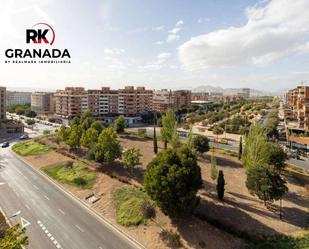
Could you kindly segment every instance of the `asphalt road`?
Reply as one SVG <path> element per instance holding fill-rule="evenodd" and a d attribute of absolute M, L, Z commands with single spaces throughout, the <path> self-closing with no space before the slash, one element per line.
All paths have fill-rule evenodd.
<path fill-rule="evenodd" d="M 28 248 L 32 249 L 52 249 L 56 248 L 73 249 L 131 249 L 139 247 L 126 237 L 104 222 L 81 204 L 69 196 L 39 173 L 26 164 L 15 157 L 9 148 L 0 148 L 0 205 L 8 217 L 17 211 L 21 211 L 20 215 L 12 219 L 13 224 L 19 222 L 25 224 L 30 243 Z"/>

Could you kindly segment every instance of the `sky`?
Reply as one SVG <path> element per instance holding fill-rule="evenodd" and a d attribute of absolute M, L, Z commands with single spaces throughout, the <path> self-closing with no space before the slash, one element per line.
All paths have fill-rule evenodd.
<path fill-rule="evenodd" d="M 248 87 L 266 91 L 276 91 L 297 86 L 303 81 L 309 86 L 309 0 L 194 0 L 143 0 L 4 0 L 0 0 L 0 85 L 12 88 L 22 87 L 46 89 L 60 89 L 66 86 L 83 86 L 88 89 L 109 86 L 116 89 L 126 85 L 143 86 L 152 89 L 168 88 L 173 89 L 190 89 L 203 85 L 219 86 L 224 88 Z M 71 64 L 20 64 L 10 65 L 4 63 L 6 48 L 26 48 L 25 30 L 39 22 L 46 22 L 55 29 L 56 38 L 52 48 L 69 49 L 71 56 Z"/>

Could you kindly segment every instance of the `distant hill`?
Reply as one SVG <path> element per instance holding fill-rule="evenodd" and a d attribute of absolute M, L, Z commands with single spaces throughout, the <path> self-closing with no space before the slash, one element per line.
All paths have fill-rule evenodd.
<path fill-rule="evenodd" d="M 216 92 L 223 93 L 223 95 L 237 95 L 237 93 L 241 91 L 242 88 L 224 88 L 217 86 L 206 85 L 204 86 L 199 86 L 195 88 L 192 89 L 192 92 Z M 250 95 L 253 96 L 273 96 L 277 94 L 272 92 L 267 92 L 254 89 L 251 89 L 250 87 Z"/>

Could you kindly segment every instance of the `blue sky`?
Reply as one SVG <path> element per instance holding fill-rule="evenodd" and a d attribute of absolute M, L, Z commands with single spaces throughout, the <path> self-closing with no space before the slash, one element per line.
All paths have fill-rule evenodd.
<path fill-rule="evenodd" d="M 263 1 L 231 0 L 168 0 L 145 1 L 135 0 L 73 0 L 1 0 L 0 5 L 0 52 L 3 57 L 0 61 L 0 83 L 9 87 L 25 87 L 53 89 L 68 86 L 84 86 L 88 88 L 97 88 L 102 86 L 121 87 L 125 85 L 145 86 L 149 88 L 170 88 L 175 89 L 196 87 L 202 85 L 209 85 L 225 87 L 250 87 L 262 90 L 270 91 L 293 87 L 303 80 L 309 80 L 309 16 L 306 12 L 309 8 L 309 0 L 269 0 Z M 69 48 L 72 58 L 70 65 L 7 65 L 3 63 L 5 48 L 26 48 L 24 30 L 38 22 L 46 22 L 52 25 L 57 33 L 53 48 Z"/>

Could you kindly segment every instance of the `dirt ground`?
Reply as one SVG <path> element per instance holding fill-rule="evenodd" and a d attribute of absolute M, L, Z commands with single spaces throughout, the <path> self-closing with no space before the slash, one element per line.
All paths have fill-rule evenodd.
<path fill-rule="evenodd" d="M 210 177 L 210 157 L 208 153 L 204 158 L 200 158 L 199 162 L 201 169 L 204 186 L 200 191 L 201 203 L 195 212 L 199 218 L 192 216 L 180 221 L 172 221 L 158 210 L 157 222 L 166 229 L 172 229 L 180 234 L 184 248 L 200 248 L 199 243 L 203 241 L 208 249 L 221 249 L 238 248 L 243 245 L 243 241 L 219 229 L 200 218 L 215 220 L 231 230 L 236 229 L 242 232 L 256 235 L 261 234 L 280 233 L 289 234 L 299 232 L 308 227 L 308 219 L 309 199 L 306 195 L 305 188 L 297 184 L 292 178 L 288 179 L 289 192 L 282 201 L 283 211 L 283 221 L 278 218 L 278 201 L 273 204 L 271 210 L 264 207 L 263 203 L 249 194 L 245 185 L 246 176 L 240 162 L 235 158 L 225 155 L 216 154 L 218 169 L 223 170 L 226 182 L 224 202 L 218 202 L 216 195 L 215 183 Z M 94 193 L 102 198 L 92 206 L 97 211 L 116 224 L 114 205 L 112 199 L 112 194 L 115 189 L 126 184 L 99 172 L 93 190 L 83 190 L 67 185 L 62 185 L 76 195 L 83 201 L 87 195 Z M 141 183 L 147 165 L 154 157 L 152 144 L 151 140 L 130 136 L 118 138 L 124 148 L 139 148 L 143 156 L 141 160 L 142 164 L 134 170 L 134 180 Z M 146 246 L 153 249 L 168 248 L 160 238 L 161 227 L 153 223 L 128 228 L 120 227 Z M 25 158 L 37 167 L 50 165 L 71 159 L 56 152 L 51 151 L 42 156 L 29 157 Z M 128 173 L 118 162 L 113 165 L 104 167 L 101 171 L 127 177 Z M 163 149 L 163 144 L 159 144 L 159 148 Z"/>

